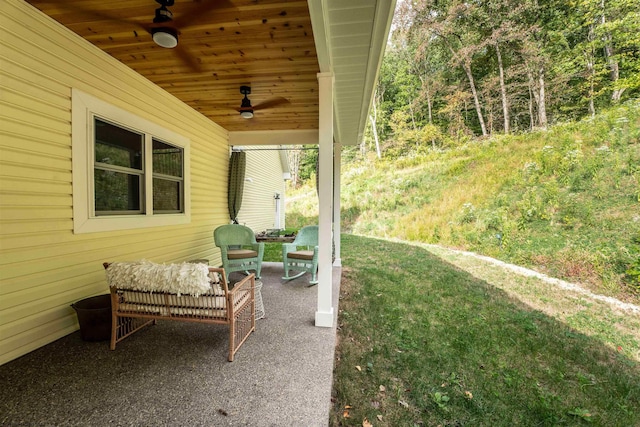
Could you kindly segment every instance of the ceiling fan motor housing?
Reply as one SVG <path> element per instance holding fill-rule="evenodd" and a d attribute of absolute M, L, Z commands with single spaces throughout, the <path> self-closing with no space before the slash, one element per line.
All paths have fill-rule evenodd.
<path fill-rule="evenodd" d="M 178 31 L 171 26 L 151 28 L 152 37 L 155 43 L 164 48 L 173 48 L 177 46 L 178 40 Z M 175 0 L 156 0 L 162 7 L 155 9 L 155 16 L 153 20 L 153 24 L 163 24 L 173 22 L 173 13 L 166 8 L 169 6 L 173 6 Z"/>
<path fill-rule="evenodd" d="M 250 101 L 246 95 L 251 94 L 251 88 L 248 86 L 240 86 L 240 93 L 244 95 L 244 98 L 242 99 L 241 106 L 239 110 L 240 114 L 243 118 L 248 119 L 253 118 L 253 113 L 254 111 Z"/>
<path fill-rule="evenodd" d="M 167 9 L 165 5 L 160 6 L 162 7 L 156 9 L 155 12 L 155 16 L 153 20 L 154 23 L 163 23 L 168 22 L 173 20 L 173 13 Z"/>
<path fill-rule="evenodd" d="M 251 94 L 251 88 L 248 86 L 241 86 L 240 89 L 240 93 L 244 95 L 244 98 L 242 99 L 241 108 L 244 109 L 252 109 L 252 106 L 250 101 L 246 95 Z"/>

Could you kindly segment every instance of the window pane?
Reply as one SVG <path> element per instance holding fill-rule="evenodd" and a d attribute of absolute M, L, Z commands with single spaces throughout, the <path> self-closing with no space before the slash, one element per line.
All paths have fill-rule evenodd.
<path fill-rule="evenodd" d="M 153 173 L 177 177 L 183 177 L 183 149 L 162 142 L 155 139 L 153 139 Z"/>
<path fill-rule="evenodd" d="M 141 187 L 140 176 L 117 172 L 95 169 L 95 209 L 96 215 L 103 215 L 123 213 L 127 211 L 133 211 L 141 213 Z"/>
<path fill-rule="evenodd" d="M 153 205 L 154 213 L 167 213 L 182 212 L 182 199 L 181 182 L 154 178 L 153 181 Z"/>
<path fill-rule="evenodd" d="M 95 162 L 102 163 L 140 170 L 142 170 L 143 160 L 143 144 L 144 136 L 142 135 L 95 118 Z"/>

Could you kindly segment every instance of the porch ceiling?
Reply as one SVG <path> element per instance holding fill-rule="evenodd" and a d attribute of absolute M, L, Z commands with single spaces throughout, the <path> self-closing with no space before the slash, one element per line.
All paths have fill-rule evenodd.
<path fill-rule="evenodd" d="M 152 0 L 26 0 L 32 5 L 178 98 L 232 133 L 243 132 L 262 134 L 266 131 L 304 130 L 310 135 L 317 133 L 319 104 L 317 73 L 333 71 L 335 76 L 334 111 L 334 132 L 337 140 L 345 144 L 358 144 L 366 122 L 369 105 L 396 0 L 177 0 L 169 9 L 179 30 L 178 48 L 167 49 L 156 46 L 148 31 L 159 4 Z M 242 98 L 240 85 L 250 86 L 252 91 L 249 97 L 254 107 L 264 102 L 280 100 L 280 105 L 255 111 L 254 119 L 242 119 L 238 112 Z"/>

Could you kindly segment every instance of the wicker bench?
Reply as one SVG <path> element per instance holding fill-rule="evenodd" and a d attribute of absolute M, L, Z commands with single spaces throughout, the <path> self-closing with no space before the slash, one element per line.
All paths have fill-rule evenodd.
<path fill-rule="evenodd" d="M 115 350 L 116 344 L 149 324 L 155 324 L 157 320 L 169 320 L 213 324 L 223 324 L 229 326 L 229 344 L 228 361 L 233 361 L 236 352 L 255 328 L 255 310 L 254 299 L 255 277 L 252 273 L 237 283 L 229 290 L 224 269 L 208 267 L 211 290 L 197 296 L 164 292 L 153 292 L 136 290 L 115 283 L 110 284 L 112 310 L 112 329 L 110 346 L 111 350 Z M 106 271 L 111 263 L 103 263 Z"/>

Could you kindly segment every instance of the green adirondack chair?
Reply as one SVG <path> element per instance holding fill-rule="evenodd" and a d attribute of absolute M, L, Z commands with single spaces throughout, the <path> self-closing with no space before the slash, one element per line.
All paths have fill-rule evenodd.
<path fill-rule="evenodd" d="M 307 272 L 311 274 L 310 284 L 314 285 L 318 283 L 317 279 L 318 261 L 318 226 L 306 226 L 300 229 L 295 239 L 292 243 L 286 243 L 282 245 L 283 260 L 285 275 L 282 280 L 291 280 L 300 277 Z M 297 271 L 297 274 L 290 276 L 290 271 Z"/>
<path fill-rule="evenodd" d="M 248 274 L 248 270 L 254 270 L 257 279 L 261 277 L 261 270 L 264 251 L 264 243 L 256 241 L 254 232 L 248 227 L 237 224 L 229 224 L 217 227 L 214 231 L 214 239 L 216 246 L 220 248 L 223 266 L 228 279 L 231 272 L 238 271 L 242 271 Z"/>

